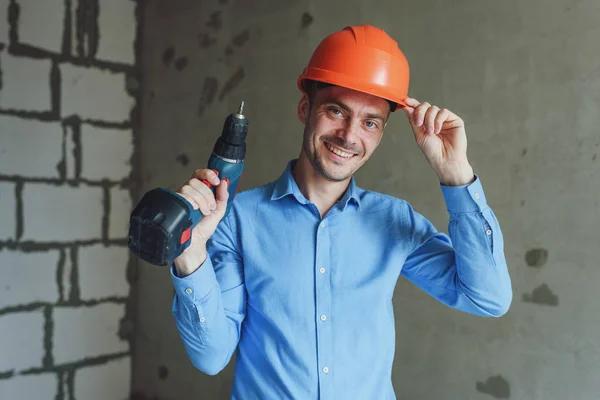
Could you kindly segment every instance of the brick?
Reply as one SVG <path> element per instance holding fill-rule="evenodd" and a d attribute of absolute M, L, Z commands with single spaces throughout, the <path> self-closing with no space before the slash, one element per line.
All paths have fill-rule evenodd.
<path fill-rule="evenodd" d="M 7 182 L 0 182 L 0 240 L 4 240 L 15 239 L 17 218 L 16 213 L 16 203 L 15 184 Z"/>
<path fill-rule="evenodd" d="M 54 302 L 59 300 L 58 286 L 56 282 L 56 275 L 60 254 L 57 250 L 26 253 L 6 250 L 0 251 L 0 307 L 7 307 L 36 302 Z"/>
<path fill-rule="evenodd" d="M 128 64 L 133 64 L 135 60 L 134 56 L 135 52 L 134 44 L 136 35 L 136 28 L 137 24 L 135 14 L 136 1 L 123 1 L 117 2 L 113 0 L 101 0 L 100 3 L 98 21 L 100 36 L 96 58 L 102 60 L 118 62 Z"/>
<path fill-rule="evenodd" d="M 131 371 L 131 360 L 129 356 L 111 361 L 103 365 L 86 367 L 76 370 L 74 380 L 74 397 L 77 399 L 94 400 L 119 399 L 129 399 Z"/>
<path fill-rule="evenodd" d="M 0 43 L 8 44 L 9 40 L 9 33 L 8 12 L 8 8 L 11 0 L 0 0 Z"/>
<path fill-rule="evenodd" d="M 128 342 L 121 340 L 118 335 L 120 321 L 124 315 L 126 305 L 109 303 L 104 303 L 88 307 L 55 307 L 54 312 L 54 343 L 53 354 L 55 364 L 60 364 L 78 361 L 86 358 L 129 351 Z"/>
<path fill-rule="evenodd" d="M 81 187 L 59 186 L 40 183 L 26 183 L 23 190 L 23 201 L 24 227 L 22 240 L 47 241 L 67 241 L 97 239 L 101 238 L 102 232 L 103 204 L 103 192 L 101 188 L 82 185 Z"/>
<path fill-rule="evenodd" d="M 81 129 L 82 161 L 82 169 L 81 174 L 82 178 L 93 180 L 101 180 L 106 178 L 118 181 L 129 176 L 131 168 L 131 158 L 133 151 L 133 135 L 131 130 L 107 129 L 86 124 L 82 124 Z"/>
<path fill-rule="evenodd" d="M 37 367 L 41 367 L 44 354 L 44 325 L 45 321 L 42 311 L 32 311 L 30 312 L 19 312 L 6 314 L 0 317 L 0 363 L 0 371 L 5 371 L 14 369 L 17 371 Z"/>
<path fill-rule="evenodd" d="M 60 174 L 57 166 L 63 159 L 63 130 L 61 124 L 57 122 L 43 122 L 10 116 L 0 116 L 0 172 L 5 175 L 18 175 L 26 177 L 47 178 L 59 178 Z M 34 157 L 24 157 L 24 155 L 34 155 Z"/>
<path fill-rule="evenodd" d="M 109 297 L 125 297 L 128 295 L 129 287 L 126 277 L 126 272 L 129 255 L 128 247 L 125 247 L 96 245 L 80 247 L 79 254 L 78 266 L 80 294 L 83 300 L 99 299 Z"/>
<path fill-rule="evenodd" d="M 110 194 L 109 234 L 109 239 L 124 239 L 128 237 L 129 224 L 129 220 L 132 209 L 132 202 L 131 195 L 128 189 L 123 189 L 116 187 L 111 189 Z"/>
<path fill-rule="evenodd" d="M 50 373 L 45 373 L 38 375 L 18 375 L 6 380 L 0 380 L 0 399 L 10 400 L 15 399 L 40 400 L 54 399 L 57 391 L 57 378 L 56 374 Z"/>
<path fill-rule="evenodd" d="M 51 60 L 34 59 L 23 57 L 15 57 L 5 52 L 1 55 L 0 65 L 2 76 L 2 87 L 0 91 L 0 108 L 5 109 L 42 112 L 51 111 L 50 71 L 51 69 Z"/>
<path fill-rule="evenodd" d="M 61 53 L 63 33 L 63 24 L 65 16 L 65 0 L 45 0 L 36 2 L 28 1 L 18 1 L 20 9 L 18 23 L 18 37 L 20 43 L 27 44 L 50 52 Z"/>
<path fill-rule="evenodd" d="M 50 60 L 31 59 L 26 57 L 16 57 L 3 52 L 0 62 L 0 66 L 2 73 L 2 88 L 0 92 L 0 108 L 27 111 L 33 111 L 42 112 L 51 110 L 50 72 L 51 66 Z"/>
<path fill-rule="evenodd" d="M 61 76 L 61 116 L 66 117 L 77 115 L 84 119 L 100 120 L 119 123 L 128 121 L 130 111 L 134 104 L 134 99 L 125 91 L 125 73 L 115 73 L 94 68 L 80 67 L 68 64 L 60 64 Z"/>

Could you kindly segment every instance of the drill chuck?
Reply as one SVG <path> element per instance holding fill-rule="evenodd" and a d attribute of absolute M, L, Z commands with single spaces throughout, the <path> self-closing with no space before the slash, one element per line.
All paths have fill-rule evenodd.
<path fill-rule="evenodd" d="M 246 149 L 246 139 L 248 128 L 248 121 L 243 113 L 244 102 L 242 102 L 237 113 L 230 114 L 226 119 L 223 128 L 221 136 L 217 140 L 213 149 L 213 153 L 217 156 L 227 161 L 234 161 L 239 162 L 245 159 Z"/>

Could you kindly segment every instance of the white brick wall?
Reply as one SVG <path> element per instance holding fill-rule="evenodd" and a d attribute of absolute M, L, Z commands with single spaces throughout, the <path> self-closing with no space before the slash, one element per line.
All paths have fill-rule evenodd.
<path fill-rule="evenodd" d="M 130 254 L 123 242 L 127 237 L 128 220 L 132 205 L 129 193 L 135 126 L 129 117 L 136 101 L 126 91 L 126 75 L 135 73 L 134 46 L 137 22 L 134 17 L 136 1 L 0 0 L 0 356 L 0 400 L 25 399 L 68 400 L 74 392 L 75 399 L 129 399 L 131 367 L 129 342 L 118 337 L 130 290 L 126 274 Z M 11 4 L 19 11 L 16 21 L 9 21 L 8 11 Z M 70 37 L 65 37 L 66 12 L 70 12 Z M 17 36 L 10 39 L 11 28 Z M 124 300 L 116 305 L 114 297 Z"/>
<path fill-rule="evenodd" d="M 135 7 L 136 5 L 134 1 L 126 1 L 116 2 L 113 0 L 100 0 L 99 27 L 101 34 L 97 54 L 97 58 L 103 60 L 119 62 L 130 64 L 134 64 L 134 46 L 136 25 L 130 23 L 135 17 Z M 114 25 L 119 25 L 120 29 L 113 29 Z"/>
<path fill-rule="evenodd" d="M 0 307 L 7 307 L 36 302 L 55 302 L 59 300 L 58 286 L 56 280 L 56 276 L 60 254 L 58 250 L 24 253 L 16 251 L 5 250 L 0 253 Z"/>
<path fill-rule="evenodd" d="M 126 189 L 122 189 L 118 187 L 113 187 L 110 192 L 110 198 L 111 210 L 109 222 L 109 239 L 123 239 L 128 237 L 129 219 L 130 211 L 133 205 L 129 191 Z"/>
<path fill-rule="evenodd" d="M 118 335 L 120 321 L 124 314 L 125 308 L 123 304 L 104 303 L 95 306 L 65 307 L 54 307 L 54 345 L 53 350 L 54 362 L 58 364 L 80 361 L 86 358 L 129 351 L 128 343 L 120 339 Z"/>
<path fill-rule="evenodd" d="M 4 51 L 0 54 L 0 69 L 2 72 L 2 87 L 0 91 L 0 108 L 28 111 L 44 112 L 51 110 L 51 100 L 50 81 L 51 61 L 43 59 L 32 59 L 25 57 L 15 57 Z"/>
<path fill-rule="evenodd" d="M 82 124 L 81 131 L 82 153 L 82 177 L 91 180 L 98 180 L 106 178 L 116 181 L 122 180 L 128 176 L 131 170 L 130 161 L 133 151 L 133 135 L 131 130 L 110 129 L 102 128 L 86 124 Z M 110 162 L 106 161 L 110 158 Z"/>
<path fill-rule="evenodd" d="M 89 246 L 81 247 L 79 251 L 79 283 L 82 300 L 91 300 L 108 297 L 126 297 L 128 294 L 129 286 L 126 280 L 126 271 L 129 254 L 128 248 L 112 246 L 108 247 L 101 245 Z"/>
<path fill-rule="evenodd" d="M 24 223 L 23 240 L 33 240 L 42 242 L 57 241 L 68 241 L 97 239 L 101 238 L 102 233 L 103 199 L 103 192 L 101 188 L 84 185 L 79 187 L 61 186 L 39 183 L 31 183 L 24 186 L 23 195 Z"/>
<path fill-rule="evenodd" d="M 65 11 L 65 0 L 45 0 L 43 1 L 18 1 L 20 8 L 18 24 L 19 28 L 18 32 L 19 42 L 60 54 L 62 45 L 63 24 Z"/>
<path fill-rule="evenodd" d="M 69 64 L 60 64 L 62 82 L 61 93 L 62 97 L 61 106 L 61 113 L 63 117 L 78 115 L 84 119 L 100 120 L 119 123 L 129 120 L 129 114 L 133 105 L 133 100 L 126 91 L 125 73 L 115 73 L 95 68 L 80 67 Z"/>
<path fill-rule="evenodd" d="M 36 311 L 12 313 L 0 316 L 0 355 L 0 371 L 21 370 L 37 367 L 41 367 L 44 355 L 44 325 L 45 321 L 43 313 L 40 309 Z"/>
<path fill-rule="evenodd" d="M 128 357 L 109 362 L 105 365 L 85 367 L 80 369 L 75 373 L 74 384 L 74 394 L 76 399 L 87 400 L 124 400 L 129 399 L 129 389 L 131 374 L 131 359 Z"/>
<path fill-rule="evenodd" d="M 0 240 L 5 240 L 14 239 L 16 231 L 16 214 L 15 216 L 16 205 L 15 190 L 16 186 L 14 183 L 4 182 L 0 182 Z"/>
<path fill-rule="evenodd" d="M 63 137 L 63 129 L 60 122 L 43 122 L 35 120 L 30 120 L 12 116 L 0 116 L 0 173 L 4 175 L 19 175 L 29 177 L 59 178 L 59 172 L 56 167 L 63 157 L 62 141 Z M 21 161 L 24 154 L 37 155 L 28 159 L 26 163 Z M 39 152 L 40 148 L 44 148 L 44 152 Z"/>
<path fill-rule="evenodd" d="M 45 373 L 38 375 L 33 375 L 17 376 L 9 380 L 0 380 L 0 399 L 5 400 L 16 400 L 20 399 L 27 400 L 50 400 L 54 399 L 54 394 L 57 388 L 57 379 L 55 374 L 51 373 Z"/>

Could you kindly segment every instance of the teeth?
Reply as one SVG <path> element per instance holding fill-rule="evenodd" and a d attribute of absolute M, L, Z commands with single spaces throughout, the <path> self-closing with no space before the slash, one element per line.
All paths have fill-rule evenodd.
<path fill-rule="evenodd" d="M 326 146 L 329 150 L 338 155 L 345 158 L 349 158 L 353 156 L 353 154 L 341 151 L 333 147 L 326 143 Z"/>

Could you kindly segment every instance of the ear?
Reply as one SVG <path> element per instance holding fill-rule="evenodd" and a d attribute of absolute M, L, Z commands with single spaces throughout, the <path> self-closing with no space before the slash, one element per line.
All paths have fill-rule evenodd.
<path fill-rule="evenodd" d="M 298 103 L 297 111 L 300 122 L 305 125 L 308 121 L 309 113 L 309 108 L 310 108 L 308 96 L 305 92 L 303 94 Z"/>

